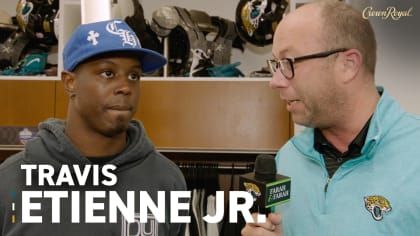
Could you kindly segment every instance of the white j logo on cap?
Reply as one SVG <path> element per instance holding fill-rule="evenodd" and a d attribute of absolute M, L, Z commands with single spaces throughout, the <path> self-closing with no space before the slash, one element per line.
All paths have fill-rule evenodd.
<path fill-rule="evenodd" d="M 99 33 L 92 30 L 90 31 L 89 32 L 89 36 L 87 38 L 88 41 L 92 41 L 93 46 L 94 45 L 98 44 L 98 40 L 97 42 L 96 38 L 99 37 Z"/>

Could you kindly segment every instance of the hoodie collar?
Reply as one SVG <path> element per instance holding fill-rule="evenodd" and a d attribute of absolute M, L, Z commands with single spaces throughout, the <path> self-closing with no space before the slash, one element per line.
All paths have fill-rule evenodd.
<path fill-rule="evenodd" d="M 40 123 L 39 128 L 38 137 L 33 139 L 26 144 L 25 149 L 25 162 L 37 164 L 49 164 L 58 167 L 64 164 L 92 164 L 79 150 L 71 141 L 68 136 L 64 133 L 65 121 L 57 119 L 49 119 L 44 122 Z M 121 167 L 133 163 L 142 162 L 151 153 L 156 151 L 153 145 L 146 135 L 143 125 L 138 121 L 132 120 L 129 125 L 127 132 L 129 142 L 124 150 L 108 163 Z"/>

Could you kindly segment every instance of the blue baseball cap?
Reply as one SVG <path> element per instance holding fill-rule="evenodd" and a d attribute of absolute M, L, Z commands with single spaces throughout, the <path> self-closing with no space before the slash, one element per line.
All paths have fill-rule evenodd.
<path fill-rule="evenodd" d="M 166 63 L 165 57 L 159 53 L 145 48 L 142 48 L 140 42 L 135 33 L 122 19 L 113 19 L 111 20 L 103 21 L 79 25 L 72 34 L 64 47 L 63 56 L 63 66 L 65 71 L 73 71 L 78 65 L 91 57 L 105 53 L 114 52 L 129 52 L 138 57 L 141 62 L 143 72 L 147 73 L 163 67 Z"/>

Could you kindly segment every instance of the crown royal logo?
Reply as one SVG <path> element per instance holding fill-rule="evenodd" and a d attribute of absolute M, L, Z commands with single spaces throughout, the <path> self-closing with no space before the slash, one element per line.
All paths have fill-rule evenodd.
<path fill-rule="evenodd" d="M 367 6 L 369 7 L 364 8 L 362 12 L 362 15 L 364 19 L 368 19 L 370 17 L 380 17 L 380 18 L 385 20 L 387 19 L 398 20 L 402 17 L 407 17 L 414 16 L 413 13 L 413 6 L 408 9 L 404 10 L 398 9 L 394 6 L 390 6 L 385 9 L 375 9 L 371 6 Z"/>

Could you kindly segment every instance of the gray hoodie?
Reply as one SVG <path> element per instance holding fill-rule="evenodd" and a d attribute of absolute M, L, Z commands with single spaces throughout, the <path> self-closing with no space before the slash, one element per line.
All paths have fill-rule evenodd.
<path fill-rule="evenodd" d="M 15 235 L 57 235 L 61 236 L 70 235 L 99 235 L 103 236 L 110 235 L 124 236 L 129 235 L 179 235 L 185 225 L 170 223 L 170 191 L 186 191 L 186 185 L 182 173 L 174 163 L 156 151 L 153 145 L 146 135 L 142 123 L 132 120 L 127 131 L 128 141 L 126 148 L 106 164 L 113 164 L 117 169 L 111 171 L 117 180 L 115 184 L 108 186 L 101 181 L 112 180 L 101 169 L 102 165 L 96 166 L 97 172 L 93 171 L 93 165 L 77 148 L 64 133 L 65 121 L 54 119 L 50 119 L 39 125 L 38 136 L 27 143 L 24 150 L 10 157 L 0 165 L 0 235 L 8 236 Z M 159 191 L 164 191 L 165 197 L 165 223 L 158 223 L 149 210 L 148 223 L 139 223 L 139 206 L 145 202 L 140 197 L 140 192 L 146 193 L 158 205 L 157 196 Z M 118 209 L 116 213 L 117 223 L 110 223 L 110 192 L 116 193 L 124 204 L 128 204 L 127 195 L 131 190 L 134 194 L 135 222 L 128 223 Z M 46 164 L 53 168 L 52 183 L 46 180 L 43 186 L 39 186 L 40 164 Z M 86 166 L 91 168 L 84 184 L 80 184 L 75 172 L 76 167 L 83 171 Z M 23 211 L 32 216 L 42 216 L 42 223 L 22 223 Z M 30 198 L 30 211 L 22 208 L 22 196 L 29 196 L 36 192 L 44 195 Z M 31 171 L 31 186 L 27 185 L 27 172 L 20 166 L 26 164 L 36 166 L 37 169 Z M 47 197 L 46 192 L 59 192 L 67 195 L 54 204 L 51 197 Z M 74 185 L 67 181 L 63 181 L 60 186 L 56 186 L 59 174 L 62 180 L 73 179 Z M 63 166 L 67 166 L 71 172 L 71 176 L 61 173 Z M 96 197 L 93 201 L 85 199 L 93 192 Z M 91 218 L 100 219 L 100 223 L 91 223 Z M 94 205 L 95 210 L 85 210 Z M 185 210 L 177 215 L 186 215 Z M 27 198 L 23 197 L 24 201 L 28 204 Z"/>

